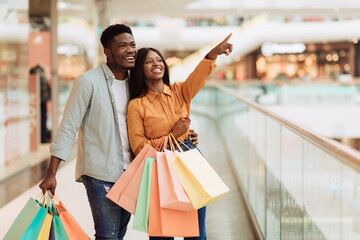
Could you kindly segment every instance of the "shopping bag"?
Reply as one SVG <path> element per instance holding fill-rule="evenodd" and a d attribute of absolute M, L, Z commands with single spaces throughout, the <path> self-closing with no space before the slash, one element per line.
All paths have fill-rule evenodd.
<path fill-rule="evenodd" d="M 136 207 L 133 223 L 133 229 L 148 233 L 148 227 L 149 207 L 150 194 L 151 182 L 151 177 L 153 164 L 152 163 L 157 159 L 155 158 L 146 158 L 142 176 Z"/>
<path fill-rule="evenodd" d="M 199 236 L 198 215 L 197 210 L 187 211 L 182 211 L 163 208 L 160 207 L 159 188 L 158 181 L 157 162 L 153 162 L 154 165 L 152 171 L 151 191 L 150 196 L 149 219 L 148 236 L 164 236 L 194 237 Z"/>
<path fill-rule="evenodd" d="M 185 192 L 170 162 L 175 156 L 174 151 L 165 150 L 165 152 L 157 152 L 157 161 L 158 179 L 160 199 L 160 206 L 163 208 L 185 211 L 190 211 L 195 210 L 193 206 Z"/>
<path fill-rule="evenodd" d="M 213 202 L 226 193 L 230 191 L 228 187 L 226 186 L 218 175 L 203 156 L 197 149 L 191 149 L 187 151 L 177 153 L 175 157 L 172 162 L 174 169 L 195 209 L 198 209 Z"/>
<path fill-rule="evenodd" d="M 51 226 L 48 240 L 56 240 L 54 226 L 54 222 L 52 219 Z"/>
<path fill-rule="evenodd" d="M 54 195 L 54 199 L 59 203 L 56 204 L 55 202 L 55 206 L 64 229 L 69 240 L 86 240 L 90 239 L 86 234 L 78 223 L 73 217 L 60 200 L 60 199 L 55 196 Z M 61 233 L 59 234 L 64 234 L 62 233 Z"/>
<path fill-rule="evenodd" d="M 4 237 L 3 240 L 9 240 L 20 239 L 23 234 L 38 212 L 41 207 L 38 202 L 38 201 L 33 198 L 30 198 L 25 205 L 13 223 Z"/>
<path fill-rule="evenodd" d="M 150 145 L 146 144 L 136 157 L 131 163 L 123 174 L 119 178 L 110 190 L 106 196 L 108 198 L 117 204 L 125 209 L 132 214 L 135 214 L 136 202 L 137 202 L 140 185 L 144 166 L 146 158 L 156 158 L 156 150 Z"/>
<path fill-rule="evenodd" d="M 48 214 L 46 209 L 43 207 L 41 207 L 38 211 L 36 215 L 32 220 L 28 227 L 26 228 L 25 232 L 21 235 L 20 240 L 36 240 L 39 234 L 45 219 L 46 215 Z"/>
<path fill-rule="evenodd" d="M 51 225 L 53 217 L 51 214 L 48 213 L 47 212 L 45 217 L 39 233 L 37 239 L 38 240 L 49 240 L 50 231 L 51 229 Z"/>
<path fill-rule="evenodd" d="M 48 190 L 42 197 L 40 202 L 38 202 L 40 207 L 40 208 L 38 212 L 22 235 L 20 239 L 33 240 L 31 239 L 42 240 L 48 240 L 49 238 L 51 226 L 52 218 L 53 218 L 52 214 L 57 214 L 57 213 L 53 205 L 50 192 Z"/>
<path fill-rule="evenodd" d="M 50 240 L 69 240 L 64 227 L 59 217 L 59 214 L 57 210 L 53 201 L 53 199 L 58 202 L 61 201 L 57 198 L 59 197 L 54 196 L 49 192 L 48 192 L 50 196 L 49 201 L 49 205 L 48 210 L 53 217 L 51 224 L 49 239 Z"/>
<path fill-rule="evenodd" d="M 66 232 L 64 227 L 59 217 L 58 216 L 54 216 L 53 219 L 53 225 L 55 237 L 56 240 L 69 240 L 69 239 Z"/>

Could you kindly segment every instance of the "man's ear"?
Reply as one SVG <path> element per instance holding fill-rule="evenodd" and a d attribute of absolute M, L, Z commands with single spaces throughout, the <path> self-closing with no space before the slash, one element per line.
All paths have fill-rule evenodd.
<path fill-rule="evenodd" d="M 106 48 L 104 48 L 104 54 L 105 54 L 108 59 L 111 55 L 110 49 Z"/>

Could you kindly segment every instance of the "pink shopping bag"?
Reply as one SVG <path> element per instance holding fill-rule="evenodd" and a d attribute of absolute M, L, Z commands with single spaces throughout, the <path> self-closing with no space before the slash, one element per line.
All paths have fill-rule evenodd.
<path fill-rule="evenodd" d="M 110 190 L 106 196 L 108 198 L 134 215 L 142 176 L 143 171 L 146 158 L 156 158 L 156 150 L 151 146 L 147 144 L 145 146 L 131 163 L 123 174 L 119 178 L 114 185 Z"/>
<path fill-rule="evenodd" d="M 171 161 L 175 156 L 173 151 L 165 150 L 165 152 L 157 152 L 157 161 L 158 179 L 160 198 L 160 206 L 163 208 L 178 210 L 183 211 L 191 211 L 195 209 L 184 190 L 179 179 L 178 178 L 175 171 L 172 166 Z"/>

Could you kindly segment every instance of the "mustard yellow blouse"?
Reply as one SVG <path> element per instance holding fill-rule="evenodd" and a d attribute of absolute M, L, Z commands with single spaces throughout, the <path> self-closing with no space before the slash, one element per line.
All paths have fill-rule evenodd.
<path fill-rule="evenodd" d="M 184 82 L 176 82 L 169 87 L 165 85 L 162 94 L 157 94 L 149 90 L 145 96 L 131 100 L 128 106 L 127 121 L 129 140 L 131 148 L 136 156 L 147 143 L 156 148 L 162 137 L 168 135 L 171 131 L 175 123 L 179 120 L 181 116 L 189 116 L 190 112 L 190 105 L 191 101 L 205 84 L 208 76 L 214 71 L 216 67 L 215 60 L 206 59 L 204 58 Z M 188 136 L 188 132 L 179 138 L 184 141 Z"/>

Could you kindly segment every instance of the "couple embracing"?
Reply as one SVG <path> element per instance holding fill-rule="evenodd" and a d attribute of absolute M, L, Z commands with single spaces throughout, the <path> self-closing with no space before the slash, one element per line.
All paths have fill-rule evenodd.
<path fill-rule="evenodd" d="M 172 133 L 174 137 L 184 142 L 193 149 L 197 144 L 197 134 L 189 129 L 190 123 L 190 102 L 205 84 L 207 78 L 216 68 L 215 62 L 218 55 L 224 54 L 229 55 L 232 50 L 232 44 L 228 43 L 231 34 L 209 52 L 184 82 L 170 84 L 169 70 L 164 58 L 160 52 L 153 48 L 142 48 L 137 50 L 135 40 L 129 27 L 121 24 L 115 24 L 106 28 L 101 35 L 101 41 L 107 61 L 100 66 L 82 74 L 75 80 L 65 108 L 64 115 L 55 138 L 50 147 L 51 157 L 46 176 L 39 186 L 44 193 L 49 189 L 54 195 L 56 186 L 56 172 L 61 161 L 66 161 L 70 155 L 70 151 L 78 132 L 78 145 L 76 169 L 76 181 L 83 182 L 86 190 L 94 222 L 96 239 L 123 239 L 130 219 L 130 213 L 105 197 L 108 191 L 129 165 L 134 155 L 137 155 L 146 144 L 156 147 L 163 137 Z M 206 206 L 198 210 L 199 226 L 200 237 L 184 239 L 206 239 L 205 222 Z M 150 239 L 174 239 L 171 237 L 150 237 Z"/>

